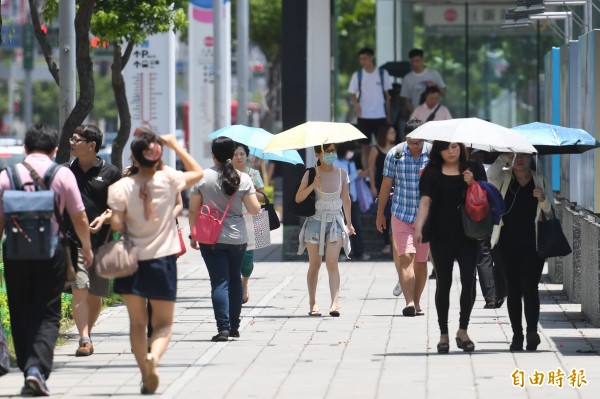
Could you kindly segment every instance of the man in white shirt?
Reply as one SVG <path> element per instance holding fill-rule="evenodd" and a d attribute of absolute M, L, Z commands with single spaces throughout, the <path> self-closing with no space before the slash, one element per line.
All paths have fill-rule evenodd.
<path fill-rule="evenodd" d="M 437 86 L 440 90 L 441 95 L 446 95 L 446 85 L 438 71 L 434 69 L 425 67 L 423 58 L 425 53 L 420 49 L 412 49 L 409 53 L 409 57 L 412 68 L 412 72 L 408 73 L 403 79 L 400 96 L 404 98 L 408 109 L 412 113 L 417 106 L 421 105 L 421 97 L 427 87 L 433 86 Z"/>
<path fill-rule="evenodd" d="M 452 119 L 452 115 L 446 107 L 440 104 L 440 89 L 436 86 L 430 86 L 425 91 L 425 102 L 414 109 L 409 119 L 410 120 L 417 119 L 423 122 L 435 121 Z"/>
<path fill-rule="evenodd" d="M 368 137 L 361 142 L 361 166 L 363 170 L 366 170 L 371 141 L 376 134 L 380 127 L 387 123 L 391 124 L 390 101 L 390 96 L 388 91 L 392 89 L 391 81 L 387 71 L 376 67 L 374 61 L 374 51 L 369 48 L 362 48 L 358 54 L 360 63 L 362 68 L 353 74 L 348 89 L 357 119 L 357 128 Z"/>

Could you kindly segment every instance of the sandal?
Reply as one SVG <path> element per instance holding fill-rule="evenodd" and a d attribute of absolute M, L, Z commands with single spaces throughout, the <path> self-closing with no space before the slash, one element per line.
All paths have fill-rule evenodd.
<path fill-rule="evenodd" d="M 470 340 L 466 340 L 464 341 L 462 340 L 458 337 L 456 337 L 456 342 L 457 346 L 465 352 L 473 352 L 475 348 L 475 344 Z"/>
<path fill-rule="evenodd" d="M 145 369 L 143 374 L 142 387 L 141 392 L 144 394 L 150 394 L 154 393 L 157 389 L 159 384 L 159 376 L 156 369 L 156 361 L 152 354 L 147 354 L 145 364 Z"/>
<path fill-rule="evenodd" d="M 319 311 L 310 311 L 309 310 L 308 315 L 314 317 L 318 317 L 322 316 L 321 312 Z"/>
<path fill-rule="evenodd" d="M 340 314 L 339 310 L 334 310 L 329 312 L 330 316 L 335 317 L 339 317 L 340 315 Z"/>
<path fill-rule="evenodd" d="M 449 353 L 449 342 L 439 342 L 437 345 L 437 352 L 440 354 L 445 354 Z"/>

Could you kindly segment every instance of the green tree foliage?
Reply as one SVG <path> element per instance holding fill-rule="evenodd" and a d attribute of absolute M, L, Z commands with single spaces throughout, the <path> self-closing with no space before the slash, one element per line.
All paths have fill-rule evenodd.
<path fill-rule="evenodd" d="M 375 49 L 376 7 L 375 0 L 336 0 L 337 13 L 338 51 L 336 55 L 339 61 L 339 71 L 341 79 L 347 82 L 352 73 L 359 68 L 357 52 L 364 47 L 369 47 Z"/>
<path fill-rule="evenodd" d="M 124 1 L 120 0 L 97 0 L 95 13 L 92 18 L 91 30 L 102 42 L 112 45 L 113 51 L 112 78 L 112 85 L 120 123 L 117 136 L 113 144 L 111 159 L 113 164 L 118 167 L 122 168 L 122 153 L 131 131 L 131 119 L 122 71 L 128 63 L 130 56 L 135 45 L 143 42 L 149 36 L 171 30 L 176 31 L 187 26 L 188 22 L 186 12 L 188 4 L 187 0 Z"/>

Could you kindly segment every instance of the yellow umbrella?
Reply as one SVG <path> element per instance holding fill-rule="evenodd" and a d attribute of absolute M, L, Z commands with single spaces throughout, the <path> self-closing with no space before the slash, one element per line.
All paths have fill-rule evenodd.
<path fill-rule="evenodd" d="M 351 124 L 347 123 L 333 122 L 324 122 L 311 121 L 302 124 L 275 135 L 269 142 L 263 150 L 265 152 L 271 152 L 281 150 L 286 150 L 307 148 L 319 145 L 345 142 L 360 139 L 366 139 L 366 136 Z"/>

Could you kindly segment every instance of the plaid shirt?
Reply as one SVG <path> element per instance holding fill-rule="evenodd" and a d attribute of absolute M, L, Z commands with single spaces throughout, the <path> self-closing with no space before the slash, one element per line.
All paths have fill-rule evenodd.
<path fill-rule="evenodd" d="M 419 182 L 420 175 L 419 173 L 420 169 L 425 167 L 429 161 L 429 152 L 425 143 L 421 154 L 416 161 L 409 150 L 408 145 L 404 145 L 400 157 L 396 160 L 396 154 L 397 146 L 393 147 L 386 155 L 383 172 L 383 176 L 393 179 L 394 190 L 392 200 L 392 215 L 402 221 L 409 223 L 414 223 L 417 213 L 420 201 Z"/>

